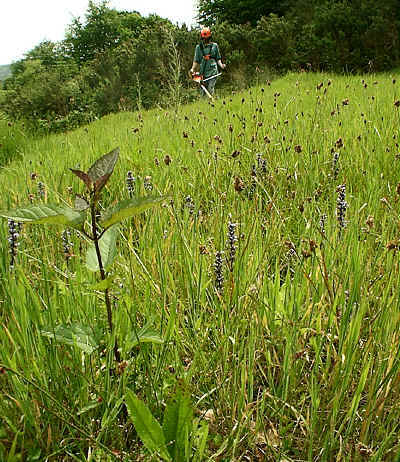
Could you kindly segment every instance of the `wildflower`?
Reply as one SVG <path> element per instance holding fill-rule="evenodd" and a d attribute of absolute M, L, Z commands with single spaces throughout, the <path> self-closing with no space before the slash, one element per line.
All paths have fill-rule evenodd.
<path fill-rule="evenodd" d="M 126 186 L 130 197 L 132 198 L 134 194 L 135 190 L 135 183 L 136 179 L 133 175 L 132 171 L 128 171 L 127 173 L 126 182 Z"/>
<path fill-rule="evenodd" d="M 188 208 L 190 215 L 192 215 L 194 210 L 195 206 L 193 199 L 189 194 L 185 199 L 185 207 Z"/>
<path fill-rule="evenodd" d="M 339 158 L 339 152 L 334 152 L 332 163 L 333 178 L 336 180 L 337 177 L 339 172 L 338 162 Z"/>
<path fill-rule="evenodd" d="M 337 201 L 337 217 L 339 225 L 342 229 L 346 227 L 347 223 L 345 220 L 346 211 L 348 207 L 348 203 L 346 201 L 346 186 L 347 185 L 343 184 L 337 187 L 337 194 L 338 192 Z"/>
<path fill-rule="evenodd" d="M 236 253 L 237 245 L 236 246 L 238 239 L 236 235 L 236 229 L 238 225 L 237 223 L 232 223 L 230 220 L 228 223 L 228 233 L 227 233 L 229 248 L 229 253 L 228 262 L 230 270 L 232 273 Z"/>
<path fill-rule="evenodd" d="M 245 187 L 243 180 L 239 177 L 235 177 L 234 185 L 234 189 L 238 192 L 240 193 Z"/>
<path fill-rule="evenodd" d="M 153 187 L 152 181 L 152 177 L 150 176 L 146 176 L 144 179 L 144 187 L 146 191 L 152 191 Z"/>
<path fill-rule="evenodd" d="M 322 215 L 321 215 L 319 223 L 321 233 L 324 237 L 326 234 L 325 227 L 326 219 L 327 221 L 327 216 L 328 215 L 324 214 Z"/>
<path fill-rule="evenodd" d="M 257 184 L 257 172 L 256 167 L 253 163 L 251 170 L 251 181 L 250 186 L 247 192 L 248 192 L 248 196 L 250 200 L 253 196 L 256 190 Z"/>
<path fill-rule="evenodd" d="M 222 293 L 223 289 L 224 278 L 223 275 L 223 256 L 224 252 L 222 251 L 217 251 L 215 255 L 214 268 L 215 281 L 214 286 L 218 293 Z"/>
<path fill-rule="evenodd" d="M 393 250 L 397 251 L 399 248 L 399 241 L 397 240 L 391 240 L 393 241 L 389 241 L 386 245 L 387 250 Z"/>
<path fill-rule="evenodd" d="M 262 154 L 258 152 L 256 157 L 257 159 L 257 166 L 259 171 L 261 171 L 261 173 L 267 173 L 267 162 L 266 160 L 262 158 Z"/>
<path fill-rule="evenodd" d="M 199 251 L 201 255 L 208 255 L 209 253 L 209 252 L 206 245 L 202 244 L 200 245 L 199 246 Z"/>
<path fill-rule="evenodd" d="M 39 181 L 37 184 L 38 190 L 38 194 L 40 198 L 44 198 L 45 196 L 45 185 L 41 182 Z"/>
<path fill-rule="evenodd" d="M 68 262 L 72 255 L 72 251 L 73 243 L 70 241 L 71 233 L 69 229 L 65 229 L 62 233 L 61 236 L 63 251 L 65 257 L 67 261 Z"/>
<path fill-rule="evenodd" d="M 19 233 L 19 226 L 14 220 L 10 219 L 8 221 L 8 240 L 10 247 L 9 249 L 11 257 L 10 260 L 10 268 L 13 269 L 14 267 L 17 250 L 17 248 L 19 245 L 18 241 Z"/>
<path fill-rule="evenodd" d="M 342 138 L 341 137 L 335 142 L 335 146 L 339 149 L 343 147 L 344 145 Z"/>
<path fill-rule="evenodd" d="M 295 248 L 291 247 L 286 253 L 286 259 L 289 264 L 293 259 L 295 259 L 297 256 Z"/>
<path fill-rule="evenodd" d="M 257 159 L 257 167 L 260 169 L 261 166 L 262 156 L 261 152 L 258 152 L 256 157 Z"/>

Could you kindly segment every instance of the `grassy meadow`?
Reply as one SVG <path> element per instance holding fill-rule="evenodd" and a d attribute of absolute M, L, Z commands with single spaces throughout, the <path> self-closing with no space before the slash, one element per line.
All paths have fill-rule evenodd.
<path fill-rule="evenodd" d="M 400 305 L 399 301 L 400 199 L 400 83 L 391 75 L 344 76 L 302 73 L 288 76 L 239 93 L 172 109 L 110 115 L 76 131 L 37 139 L 23 145 L 18 158 L 0 170 L 0 210 L 31 204 L 73 203 L 75 195 L 83 192 L 83 184 L 69 169 L 87 170 L 97 158 L 119 146 L 120 157 L 100 203 L 101 207 L 133 196 L 167 196 L 162 204 L 124 221 L 120 227 L 117 259 L 110 270 L 114 331 L 110 336 L 99 277 L 85 268 L 86 238 L 73 230 L 63 234 L 63 228 L 25 224 L 17 230 L 18 247 L 12 267 L 7 219 L 0 228 L 0 461 L 283 461 L 400 461 Z M 152 446 L 141 438 L 124 403 L 133 391 L 161 425 L 166 404 L 180 390 L 190 400 L 191 420 L 182 437 L 183 450 L 169 460 L 164 448 Z M 91 349 L 78 344 L 79 335 L 63 341 L 54 334 L 59 326 L 86 326 L 97 340 Z M 117 338 L 121 359 L 117 364 L 112 350 Z M 126 184 L 128 170 L 134 178 Z"/>

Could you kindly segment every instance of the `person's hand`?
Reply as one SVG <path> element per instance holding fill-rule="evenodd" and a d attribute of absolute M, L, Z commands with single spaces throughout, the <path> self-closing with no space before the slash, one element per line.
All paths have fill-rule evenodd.
<path fill-rule="evenodd" d="M 226 67 L 226 64 L 222 63 L 221 62 L 221 66 L 220 66 L 223 71 Z"/>

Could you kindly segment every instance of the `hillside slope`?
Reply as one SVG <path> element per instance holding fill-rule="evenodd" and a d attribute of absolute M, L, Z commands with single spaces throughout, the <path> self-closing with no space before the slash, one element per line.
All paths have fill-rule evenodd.
<path fill-rule="evenodd" d="M 84 185 L 69 169 L 87 170 L 98 157 L 120 146 L 120 157 L 97 210 L 98 214 L 115 201 L 133 196 L 165 195 L 164 205 L 124 221 L 118 229 L 117 258 L 102 286 L 96 285 L 99 276 L 85 268 L 87 237 L 73 230 L 65 234 L 61 228 L 26 225 L 16 230 L 4 221 L 0 230 L 0 291 L 2 326 L 0 333 L 0 414 L 5 416 L 0 443 L 0 459 L 5 461 L 8 448 L 28 461 L 28 454 L 52 455 L 54 460 L 106 460 L 104 449 L 125 461 L 150 460 L 159 441 L 142 445 L 123 404 L 129 389 L 135 392 L 161 423 L 165 405 L 177 390 L 186 392 L 193 407 L 193 432 L 185 432 L 186 461 L 195 456 L 199 438 L 193 436 L 198 425 L 207 425 L 204 460 L 322 460 L 397 460 L 399 453 L 400 397 L 399 236 L 400 167 L 399 150 L 400 84 L 391 75 L 341 76 L 302 73 L 289 75 L 277 81 L 210 103 L 205 100 L 173 110 L 113 114 L 75 131 L 38 140 L 25 147 L 21 159 L 0 170 L 0 209 L 57 202 L 74 203 L 75 194 L 84 192 Z M 115 337 L 110 335 L 104 308 L 104 283 L 111 294 Z M 117 337 L 123 361 L 115 365 L 112 352 Z M 68 326 L 80 327 L 72 337 L 62 337 Z M 142 333 L 152 333 L 141 344 L 137 339 Z"/>

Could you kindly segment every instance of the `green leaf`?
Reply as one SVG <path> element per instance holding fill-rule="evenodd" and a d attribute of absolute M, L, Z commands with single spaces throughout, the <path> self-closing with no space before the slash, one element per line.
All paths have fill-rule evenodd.
<path fill-rule="evenodd" d="M 99 346 L 94 335 L 93 329 L 87 326 L 82 325 L 78 323 L 75 323 L 69 326 L 61 324 L 53 329 L 51 327 L 41 330 L 41 334 L 46 337 L 54 339 L 56 342 L 69 345 L 76 346 L 83 351 L 90 354 Z"/>
<path fill-rule="evenodd" d="M 102 263 L 103 267 L 105 270 L 109 268 L 113 262 L 116 256 L 117 252 L 116 243 L 118 235 L 118 226 L 112 226 L 105 232 L 99 241 L 99 246 Z M 91 243 L 87 251 L 86 258 L 86 266 L 89 270 L 94 272 L 99 270 L 99 263 L 94 243 Z"/>
<path fill-rule="evenodd" d="M 160 425 L 151 413 L 149 409 L 132 391 L 128 390 L 125 397 L 127 409 L 136 431 L 146 448 L 152 453 L 157 453 L 164 461 L 172 461 L 172 460 L 166 448 L 164 433 Z"/>
<path fill-rule="evenodd" d="M 168 450 L 174 462 L 182 462 L 186 460 L 185 451 L 192 424 L 193 414 L 189 396 L 181 391 L 178 391 L 175 397 L 168 402 L 164 415 L 163 424 L 163 428 Z"/>
<path fill-rule="evenodd" d="M 20 432 L 18 432 L 15 436 L 12 445 L 8 454 L 7 461 L 5 462 L 16 462 L 17 460 L 16 453 L 17 445 L 20 434 Z"/>
<path fill-rule="evenodd" d="M 76 195 L 74 203 L 74 209 L 77 211 L 83 211 L 89 208 L 90 205 L 85 198 L 79 195 Z"/>
<path fill-rule="evenodd" d="M 203 457 L 206 447 L 207 440 L 209 429 L 207 422 L 203 422 L 196 432 L 197 448 L 196 455 L 194 461 L 195 462 L 199 462 L 203 461 Z"/>
<path fill-rule="evenodd" d="M 143 326 L 143 328 L 136 332 L 133 332 L 127 342 L 128 348 L 129 350 L 141 343 L 148 343 L 161 344 L 165 342 L 158 334 L 154 329 L 152 329 L 150 325 Z"/>
<path fill-rule="evenodd" d="M 105 228 L 114 224 L 141 212 L 158 204 L 166 199 L 165 197 L 145 197 L 143 198 L 134 198 L 125 200 L 114 205 L 107 209 L 103 214 L 100 221 Z"/>
<path fill-rule="evenodd" d="M 92 409 L 96 408 L 102 404 L 101 401 L 95 400 L 96 401 L 92 401 L 87 405 L 85 406 L 79 411 L 77 413 L 78 416 L 83 414 L 87 412 Z"/>
<path fill-rule="evenodd" d="M 90 168 L 88 172 L 88 176 L 93 183 L 104 181 L 105 176 L 108 178 L 112 173 L 115 165 L 118 159 L 119 153 L 119 148 L 114 149 L 114 150 L 98 159 Z"/>
<path fill-rule="evenodd" d="M 61 225 L 73 227 L 79 226 L 85 219 L 85 213 L 75 210 L 65 205 L 49 204 L 41 204 L 39 205 L 35 205 L 14 209 L 7 211 L 0 211 L 0 216 L 20 222 L 38 224 L 48 224 Z"/>
<path fill-rule="evenodd" d="M 103 290 L 107 289 L 111 287 L 113 282 L 113 277 L 108 277 L 110 278 L 107 278 L 98 282 L 90 287 L 90 289 L 95 290 Z"/>

